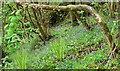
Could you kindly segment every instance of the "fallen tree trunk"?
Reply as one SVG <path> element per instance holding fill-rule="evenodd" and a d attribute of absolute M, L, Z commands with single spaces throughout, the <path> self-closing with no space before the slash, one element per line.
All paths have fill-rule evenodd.
<path fill-rule="evenodd" d="M 50 10 L 54 10 L 61 11 L 59 10 L 65 11 L 69 11 L 69 12 L 73 11 L 77 11 L 82 10 L 90 12 L 93 16 L 95 16 L 98 23 L 102 29 L 104 33 L 106 36 L 107 41 L 110 47 L 113 49 L 115 48 L 115 43 L 114 43 L 112 35 L 111 36 L 110 31 L 106 24 L 102 18 L 95 10 L 95 9 L 90 6 L 86 5 L 80 5 L 82 4 L 78 5 L 74 5 L 60 6 L 56 6 L 46 5 L 36 4 L 22 3 L 24 4 L 20 3 L 23 4 L 21 5 L 25 7 L 39 9 L 37 8 L 41 9 Z"/>

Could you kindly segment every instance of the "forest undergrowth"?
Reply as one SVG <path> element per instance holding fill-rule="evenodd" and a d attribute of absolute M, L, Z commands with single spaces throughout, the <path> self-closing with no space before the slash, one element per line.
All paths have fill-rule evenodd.
<path fill-rule="evenodd" d="M 3 13 L 4 15 L 0 17 L 3 21 L 4 23 L 1 27 L 2 32 L 4 32 L 4 34 L 0 32 L 1 37 L 0 38 L 0 46 L 2 46 L 3 55 L 2 56 L 2 65 L 0 65 L 0 68 L 7 69 L 117 69 L 120 65 L 120 61 L 119 54 L 116 54 L 116 57 L 114 58 L 109 55 L 111 48 L 108 43 L 106 39 L 106 29 L 101 27 L 100 22 L 98 25 L 98 23 L 95 19 L 95 17 L 84 14 L 84 11 L 79 11 L 75 12 L 71 11 L 70 13 L 62 11 L 58 12 L 58 11 L 44 11 L 40 9 L 36 10 L 32 8 L 24 8 L 20 5 L 19 7 L 19 3 L 7 2 L 6 2 L 4 7 L 3 9 Z M 115 17 L 111 18 L 110 17 L 107 10 L 106 5 L 104 5 L 104 11 L 101 11 L 97 9 L 98 3 L 89 3 L 92 4 L 94 8 L 95 7 L 96 12 L 98 12 L 105 22 L 110 31 L 110 35 L 112 35 L 114 39 L 113 41 L 116 45 L 117 46 L 119 45 L 118 40 L 117 38 L 114 38 L 114 34 L 118 33 L 118 23 L 119 19 Z M 78 12 L 79 17 L 76 17 L 79 19 L 76 19 L 73 15 Z M 45 24 L 48 23 L 48 18 L 50 19 L 49 26 Z M 52 18 L 46 17 L 47 16 L 51 15 L 52 13 Z M 64 16 L 58 16 L 57 18 L 54 16 L 60 15 L 62 14 Z M 77 25 L 73 24 L 70 23 L 73 22 L 71 23 L 77 22 Z M 87 30 L 85 24 L 88 23 L 87 28 L 88 26 Z M 59 5 L 61 4 L 59 3 L 54 3 Z M 70 18 L 68 17 L 73 16 Z M 83 20 L 86 19 L 85 21 Z M 104 32 L 102 31 L 105 30 Z"/>
<path fill-rule="evenodd" d="M 38 40 L 34 39 L 29 39 L 31 41 L 27 43 L 27 42 L 21 45 L 19 45 L 20 48 L 12 54 L 11 55 L 4 58 L 3 57 L 3 61 L 7 60 L 8 57 L 12 62 L 8 63 L 5 62 L 6 69 L 7 68 L 18 68 L 22 69 L 33 68 L 48 68 L 65 69 L 72 68 L 79 69 L 84 68 L 84 69 L 88 68 L 93 68 L 97 69 L 100 68 L 104 69 L 105 68 L 109 68 L 116 69 L 119 63 L 117 57 L 116 59 L 112 59 L 107 57 L 107 52 L 109 52 L 110 48 L 106 42 L 105 37 L 103 34 L 102 30 L 100 29 L 99 25 L 95 25 L 93 29 L 91 31 L 87 31 L 83 26 L 84 25 L 79 24 L 79 26 L 72 27 L 68 22 L 67 24 L 64 20 L 64 22 L 60 23 L 61 25 L 54 27 L 52 27 L 50 31 L 52 36 L 53 34 L 54 36 L 49 41 L 45 41 L 45 45 L 43 44 L 44 42 L 39 42 Z M 109 28 L 113 28 L 117 26 L 112 25 L 111 23 L 114 19 L 108 22 L 110 23 L 107 24 L 111 24 L 109 27 Z M 25 39 L 26 42 L 28 39 Z"/>

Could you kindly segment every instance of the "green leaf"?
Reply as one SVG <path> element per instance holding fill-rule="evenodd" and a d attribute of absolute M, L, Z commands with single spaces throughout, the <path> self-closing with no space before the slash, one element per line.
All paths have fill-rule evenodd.
<path fill-rule="evenodd" d="M 15 5 L 14 2 L 6 2 L 5 4 Z"/>
<path fill-rule="evenodd" d="M 20 16 L 16 16 L 17 20 L 21 20 L 23 18 Z"/>
<path fill-rule="evenodd" d="M 22 10 L 23 9 L 21 9 L 17 10 L 18 11 L 14 14 L 19 15 Z"/>
<path fill-rule="evenodd" d="M 15 48 L 14 47 L 10 47 L 8 52 L 10 53 L 14 53 L 15 52 Z"/>
<path fill-rule="evenodd" d="M 23 23 L 27 26 L 31 25 L 30 24 L 30 22 Z"/>
<path fill-rule="evenodd" d="M 98 4 L 99 3 L 93 2 L 92 1 L 91 5 L 97 6 Z"/>
<path fill-rule="evenodd" d="M 7 33 L 7 37 L 9 37 L 13 35 L 14 34 L 14 30 L 16 29 L 13 28 L 9 28 L 7 31 L 6 29 Z"/>
<path fill-rule="evenodd" d="M 12 16 L 10 21 L 13 22 L 18 22 L 18 20 L 16 16 Z"/>
<path fill-rule="evenodd" d="M 78 14 L 83 14 L 85 12 L 83 11 L 79 11 Z"/>
<path fill-rule="evenodd" d="M 8 25 L 12 28 L 13 28 L 15 27 L 15 23 L 10 23 L 10 25 Z"/>
<path fill-rule="evenodd" d="M 114 12 L 114 14 L 119 15 L 120 13 L 118 12 Z"/>
<path fill-rule="evenodd" d="M 9 24 L 7 24 L 4 26 L 4 30 L 8 28 Z"/>

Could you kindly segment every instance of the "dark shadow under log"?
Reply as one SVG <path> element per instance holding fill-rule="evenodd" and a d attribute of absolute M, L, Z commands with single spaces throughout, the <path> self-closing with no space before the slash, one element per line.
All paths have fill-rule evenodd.
<path fill-rule="evenodd" d="M 75 12 L 74 11 L 70 11 L 71 20 L 72 26 L 80 25 L 77 23 L 77 17 L 76 19 Z"/>

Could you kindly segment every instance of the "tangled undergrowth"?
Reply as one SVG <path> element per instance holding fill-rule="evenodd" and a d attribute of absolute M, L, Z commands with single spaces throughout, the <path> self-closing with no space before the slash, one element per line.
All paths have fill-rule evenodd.
<path fill-rule="evenodd" d="M 8 57 L 8 55 L 5 59 L 4 57 L 3 60 L 5 63 L 5 68 L 16 68 L 20 69 L 35 68 L 35 69 L 40 68 L 45 68 L 66 69 L 70 68 L 81 69 L 85 69 L 96 68 L 94 69 L 103 68 L 101 69 L 107 68 L 116 69 L 119 64 L 116 57 L 116 59 L 114 59 L 108 58 L 107 55 L 110 49 L 110 48 L 106 42 L 105 37 L 103 34 L 102 29 L 101 31 L 98 25 L 94 26 L 95 28 L 90 31 L 86 31 L 84 27 L 81 24 L 78 26 L 73 27 L 63 22 L 61 23 L 63 24 L 56 27 L 52 27 L 51 30 L 50 29 L 52 35 L 55 35 L 49 41 L 45 41 L 45 45 L 43 44 L 44 42 L 41 42 L 34 38 L 30 38 L 29 40 L 30 41 L 23 44 L 19 44 L 18 47 L 21 47 L 16 51 Z M 12 62 L 8 63 L 4 60 L 8 60 L 6 59 L 8 58 L 13 61 Z M 25 41 L 28 41 L 28 39 L 25 39 Z M 38 37 L 36 36 L 35 36 L 33 37 Z"/>
<path fill-rule="evenodd" d="M 4 53 L 2 60 L 3 67 L 0 66 L 0 68 L 7 69 L 32 69 L 30 68 L 37 69 L 49 69 L 53 68 L 58 69 L 118 69 L 116 68 L 120 66 L 120 60 L 119 55 L 116 55 L 116 58 L 109 57 L 108 54 L 110 50 L 110 46 L 108 45 L 103 32 L 100 27 L 96 22 L 94 17 L 88 16 L 86 23 L 93 27 L 87 31 L 84 25 L 83 27 L 83 23 L 79 20 L 74 20 L 77 21 L 77 26 L 71 26 L 70 23 L 71 19 L 66 17 L 67 13 L 63 12 L 61 10 L 60 14 L 64 13 L 64 15 L 61 20 L 57 20 L 62 17 L 60 16 L 57 18 L 53 15 L 59 15 L 57 12 L 53 12 L 52 18 L 50 20 L 51 26 L 46 26 L 49 27 L 49 33 L 45 31 L 46 27 L 45 25 L 41 27 L 37 27 L 42 25 L 41 24 L 36 25 L 36 20 L 38 24 L 39 23 L 36 17 L 31 20 L 34 22 L 34 26 L 31 26 L 31 23 L 28 18 L 26 19 L 22 17 L 30 17 L 29 14 L 25 15 L 26 11 L 25 12 L 20 6 L 19 8 L 12 11 L 9 11 L 15 8 L 8 8 L 7 6 L 11 5 L 15 6 L 15 4 L 11 2 L 7 2 L 5 7 L 3 10 L 4 15 L 2 16 L 4 21 L 5 21 L 4 26 L 2 29 L 4 30 L 4 37 L 2 38 L 4 42 L 0 41 L 0 45 L 3 43 L 3 55 Z M 103 18 L 107 24 L 108 28 L 111 30 L 109 34 L 113 35 L 118 32 L 117 29 L 118 29 L 117 24 L 119 20 L 116 18 L 109 18 L 109 16 L 106 16 L 102 14 L 104 13 L 100 13 Z M 49 34 L 51 35 L 49 40 L 46 40 L 42 41 L 41 38 L 44 33 L 48 35 Z M 46 23 L 46 13 L 45 13 L 41 11 L 41 12 L 44 16 L 40 22 L 44 21 L 44 23 Z M 118 39 L 115 38 L 114 41 L 116 45 L 120 45 L 118 43 Z M 107 15 L 108 13 L 106 9 L 106 7 L 104 11 Z M 77 11 L 81 14 L 85 11 Z M 40 11 L 36 10 L 37 15 Z M 44 32 L 42 35 L 41 30 L 41 28 Z M 98 3 L 90 3 L 95 5 Z M 29 12 L 32 10 L 30 9 L 27 11 Z M 84 19 L 86 17 L 80 16 Z M 47 12 L 51 14 L 52 14 L 52 12 Z M 32 15 L 34 13 L 31 13 L 31 17 Z M 56 24 L 55 25 L 55 26 L 52 25 Z"/>

